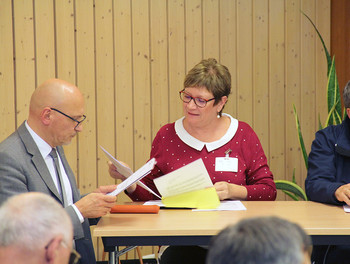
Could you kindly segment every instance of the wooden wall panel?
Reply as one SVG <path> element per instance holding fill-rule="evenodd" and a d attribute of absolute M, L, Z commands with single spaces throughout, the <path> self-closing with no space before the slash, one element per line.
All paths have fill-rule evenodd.
<path fill-rule="evenodd" d="M 269 68 L 265 66 L 269 64 L 269 15 L 268 17 L 269 6 L 268 2 L 264 1 L 254 0 L 253 21 L 253 64 L 252 81 L 253 83 L 252 87 L 253 91 L 252 97 L 253 105 L 253 121 L 250 125 L 254 125 L 254 129 L 259 138 L 267 156 L 269 156 L 269 137 L 264 135 L 268 133 L 269 121 L 269 108 L 265 107 L 269 104 Z M 271 22 L 272 26 L 274 23 L 272 20 Z"/>
<path fill-rule="evenodd" d="M 184 0 L 168 0 L 168 44 L 169 84 L 169 99 L 168 99 L 170 110 L 170 120 L 174 121 L 182 116 L 182 106 L 181 102 L 179 98 L 178 92 L 183 89 L 183 81 L 186 73 L 185 69 L 186 65 L 185 40 L 185 21 Z M 190 70 L 194 65 L 192 66 L 188 66 Z M 188 56 L 192 56 L 189 53 Z"/>
<path fill-rule="evenodd" d="M 315 69 L 316 73 L 315 82 L 315 86 L 321 91 L 316 93 L 316 124 L 317 126 L 320 118 L 321 122 L 324 127 L 327 116 L 327 112 L 323 110 L 327 108 L 327 101 L 325 100 L 326 88 L 327 85 L 323 81 L 327 75 L 327 61 L 324 49 L 320 39 L 316 34 L 315 53 L 316 67 Z M 322 32 L 330 32 L 330 24 L 329 22 L 331 18 L 330 8 L 331 8 L 329 0 L 317 0 L 316 3 L 316 15 L 315 22 L 319 31 Z M 324 34 L 321 33 L 325 43 L 330 43 L 330 35 Z M 328 52 L 330 53 L 331 45 L 327 45 Z M 341 91 L 343 87 L 340 87 Z"/>
<path fill-rule="evenodd" d="M 75 24 L 74 2 L 69 0 L 63 0 L 61 1 L 55 1 L 55 26 L 56 48 L 56 77 L 67 81 L 72 83 L 76 83 L 76 79 L 75 46 Z M 69 146 L 65 146 L 67 159 L 70 160 L 70 165 L 75 174 L 79 173 L 78 172 L 77 155 L 77 143 L 78 139 L 74 138 Z"/>
<path fill-rule="evenodd" d="M 152 138 L 151 137 L 151 98 L 150 75 L 150 59 L 149 16 L 149 4 L 148 0 L 142 0 L 132 4 L 133 19 L 132 23 L 133 37 L 133 87 L 134 99 L 133 103 L 134 107 L 134 140 L 135 144 L 134 155 L 136 169 L 140 167 L 148 160 L 151 147 Z"/>
<path fill-rule="evenodd" d="M 15 62 L 14 66 L 15 68 L 16 98 L 15 98 L 17 126 L 19 126 L 27 117 L 29 112 L 28 109 L 29 103 L 28 99 L 30 97 L 36 86 L 35 75 L 34 31 L 33 3 L 32 1 L 21 0 L 19 1 L 14 1 L 13 5 L 13 9 L 14 16 L 13 20 L 14 26 L 13 32 L 15 52 L 14 51 Z"/>
<path fill-rule="evenodd" d="M 15 130 L 16 126 L 16 120 L 17 118 L 15 109 L 16 103 L 15 97 L 16 89 L 15 91 L 14 64 L 14 48 L 12 15 L 13 13 L 12 4 L 10 0 L 6 0 L 8 1 L 3 1 L 0 10 L 0 35 L 1 39 L 0 44 L 0 119 L 2 124 L 0 131 L 0 142 L 4 139 Z"/>
<path fill-rule="evenodd" d="M 295 119 L 293 109 L 293 103 L 300 117 L 301 105 L 301 82 L 300 78 L 301 56 L 301 40 L 302 38 L 300 30 L 301 23 L 300 0 L 289 0 L 285 2 L 285 26 L 286 30 L 285 35 L 285 41 L 286 45 L 285 54 L 285 60 L 284 64 L 285 70 L 285 115 L 286 119 L 285 128 L 285 137 L 284 141 L 286 146 L 285 151 L 285 173 L 283 178 L 281 174 L 281 179 L 291 179 L 294 171 L 297 177 L 297 183 L 304 187 L 304 183 L 301 178 L 301 172 L 303 167 L 305 167 L 303 162 L 295 127 L 296 127 Z"/>
<path fill-rule="evenodd" d="M 243 1 L 238 1 L 237 4 L 237 71 L 237 100 L 236 102 L 238 106 L 237 113 L 237 118 L 247 123 L 253 127 L 253 51 L 253 6 L 252 0 L 247 0 Z"/>
<path fill-rule="evenodd" d="M 301 33 L 302 37 L 301 46 L 301 68 L 300 78 L 302 87 L 300 96 L 301 102 L 301 107 L 299 117 L 302 124 L 304 141 L 306 142 L 306 149 L 308 153 L 311 147 L 311 143 L 314 138 L 314 134 L 316 121 L 315 108 L 316 104 L 315 89 L 315 75 L 316 77 L 315 68 L 316 59 L 315 54 L 315 44 L 317 39 L 316 33 L 309 21 L 303 16 L 301 16 Z M 315 1 L 301 1 L 301 10 L 307 14 L 315 22 Z M 299 177 L 298 182 L 301 182 L 306 176 L 306 170 L 304 165 Z"/>
<path fill-rule="evenodd" d="M 167 3 L 163 0 L 158 0 L 154 1 L 150 1 L 150 43 L 151 73 L 151 83 L 150 81 L 151 94 L 152 120 L 151 139 L 153 139 L 160 127 L 169 122 L 169 105 L 168 101 L 169 95 L 169 90 L 165 87 L 168 87 L 168 79 L 167 48 L 168 44 L 167 37 L 168 32 L 167 29 Z"/>
<path fill-rule="evenodd" d="M 232 77 L 232 93 L 225 108 L 226 112 L 251 125 L 259 136 L 276 179 L 292 179 L 293 168 L 296 169 L 297 182 L 303 187 L 306 173 L 298 142 L 292 105 L 295 104 L 300 120 L 306 146 L 308 151 L 317 129 L 319 113 L 323 121 L 326 114 L 326 64 L 322 46 L 312 26 L 299 10 L 306 12 L 317 25 L 328 47 L 330 40 L 330 0 L 144 0 L 140 1 L 124 0 L 107 0 L 103 1 L 85 0 L 31 0 L 3 0 L 0 13 L 0 117 L 2 122 L 0 140 L 4 139 L 27 117 L 29 98 L 35 87 L 47 78 L 58 77 L 79 85 L 85 97 L 87 119 L 83 125 L 84 131 L 66 148 L 67 156 L 75 173 L 82 193 L 88 192 L 100 185 L 116 182 L 108 176 L 106 158 L 99 148 L 100 144 L 135 170 L 148 159 L 152 140 L 161 126 L 182 116 L 182 105 L 177 92 L 183 88 L 185 73 L 203 58 L 215 57 L 230 70 Z M 103 247 L 99 241 L 95 240 L 95 247 L 100 260 Z M 118 203 L 130 200 L 124 193 L 118 197 Z M 150 253 L 150 248 L 143 248 L 144 253 Z M 287 199 L 279 194 L 278 199 Z"/>
<path fill-rule="evenodd" d="M 132 52 L 132 24 L 131 1 L 119 0 L 114 2 L 114 16 L 115 60 L 115 67 L 114 72 L 116 81 L 115 90 L 115 114 L 116 118 L 115 122 L 116 128 L 116 146 L 109 144 L 108 149 L 113 153 L 111 148 L 115 146 L 115 153 L 117 158 L 126 162 L 134 170 L 134 145 L 133 136 L 134 132 L 133 111 L 133 82 L 132 73 L 133 69 Z"/>
<path fill-rule="evenodd" d="M 55 76 L 55 31 L 53 30 L 54 26 L 54 7 L 53 0 L 37 0 L 34 7 L 35 21 L 34 19 L 35 27 L 35 44 L 36 82 L 36 86 L 41 83 L 48 79 L 56 77 Z"/>
<path fill-rule="evenodd" d="M 233 116 L 237 116 L 237 67 L 237 24 L 236 1 L 226 0 L 221 0 L 220 3 L 220 55 L 219 60 L 223 65 L 227 66 L 230 71 L 231 77 L 231 93 L 225 106 L 224 111 L 232 115 Z"/>
<path fill-rule="evenodd" d="M 269 96 L 269 150 L 269 157 L 271 169 L 273 168 L 274 177 L 280 179 L 284 177 L 285 173 L 285 144 L 276 144 L 276 142 L 284 142 L 285 136 L 285 67 L 284 63 L 285 57 L 285 16 L 284 18 L 285 3 L 281 1 L 275 1 L 269 4 L 270 15 L 269 18 Z"/>
<path fill-rule="evenodd" d="M 186 54 L 185 58 L 186 62 L 186 73 L 203 58 L 203 42 L 201 41 L 203 37 L 202 4 L 202 0 L 194 0 L 192 1 L 186 1 L 185 8 L 185 23 L 186 21 L 185 30 L 185 36 L 186 40 L 185 45 Z M 179 86 L 178 90 L 181 90 L 183 87 L 183 81 Z"/>
<path fill-rule="evenodd" d="M 219 24 L 220 19 L 219 18 L 219 0 L 209 0 L 207 1 L 203 1 L 203 13 L 202 17 L 203 23 L 203 58 L 219 58 L 220 35 Z"/>
<path fill-rule="evenodd" d="M 97 1 L 95 4 L 95 26 L 96 60 L 96 106 L 99 110 L 97 114 L 97 144 L 105 148 L 110 149 L 110 146 L 115 146 L 115 129 L 114 125 L 115 121 L 115 110 L 114 95 L 115 91 L 114 87 L 115 83 L 114 72 L 113 68 L 114 66 L 113 19 L 113 8 L 112 1 Z M 100 150 L 97 151 L 98 161 L 97 167 L 98 173 L 98 185 L 106 185 L 111 184 L 114 182 L 110 177 L 106 177 L 106 171 L 108 167 L 106 164 L 107 160 L 104 153 Z"/>

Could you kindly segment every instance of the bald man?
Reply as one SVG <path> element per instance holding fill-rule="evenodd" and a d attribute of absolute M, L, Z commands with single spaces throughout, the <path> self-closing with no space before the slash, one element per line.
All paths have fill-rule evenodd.
<path fill-rule="evenodd" d="M 96 263 L 89 226 L 89 220 L 100 217 L 108 213 L 116 201 L 116 197 L 105 195 L 115 189 L 116 185 L 102 186 L 93 192 L 82 197 L 79 193 L 74 175 L 66 159 L 62 146 L 70 143 L 73 137 L 83 130 L 82 123 L 85 119 L 84 110 L 84 99 L 82 94 L 76 86 L 62 80 L 50 79 L 45 82 L 36 89 L 32 95 L 30 102 L 28 119 L 18 129 L 0 144 L 0 205 L 13 195 L 26 192 L 40 192 L 48 194 L 62 204 L 72 221 L 74 229 L 74 246 L 81 256 L 81 263 Z"/>

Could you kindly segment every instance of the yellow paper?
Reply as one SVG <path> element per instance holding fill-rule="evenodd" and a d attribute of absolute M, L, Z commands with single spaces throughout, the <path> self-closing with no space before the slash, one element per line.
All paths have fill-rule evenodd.
<path fill-rule="evenodd" d="M 215 209 L 220 205 L 220 201 L 218 197 L 217 193 L 214 187 L 209 187 L 211 188 L 207 188 L 199 190 L 189 192 L 173 196 L 166 197 L 162 199 L 163 204 L 167 207 L 183 207 L 187 208 L 210 209 Z"/>

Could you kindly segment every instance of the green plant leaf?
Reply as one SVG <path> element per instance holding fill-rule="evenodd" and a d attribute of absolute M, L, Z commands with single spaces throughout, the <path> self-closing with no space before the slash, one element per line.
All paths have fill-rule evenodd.
<path fill-rule="evenodd" d="M 300 200 L 296 195 L 288 191 L 284 190 L 282 190 L 285 194 L 292 198 L 293 200 L 298 201 Z"/>
<path fill-rule="evenodd" d="M 307 200 L 308 200 L 305 192 L 300 186 L 295 183 L 292 182 L 287 180 L 275 180 L 276 188 L 280 190 L 289 192 L 301 198 L 306 201 Z"/>
<path fill-rule="evenodd" d="M 318 124 L 319 130 L 322 130 L 323 129 L 320 117 L 320 114 L 318 114 Z"/>
<path fill-rule="evenodd" d="M 334 114 L 336 106 L 336 104 L 334 104 L 332 108 L 331 108 L 329 112 L 325 123 L 325 127 L 330 126 L 328 125 L 332 125 L 335 123 L 331 122 L 332 117 Z"/>
<path fill-rule="evenodd" d="M 322 43 L 323 47 L 324 48 L 327 61 L 327 77 L 329 74 L 332 62 L 332 60 L 327 48 L 321 35 L 316 26 L 313 22 L 310 17 L 306 15 L 302 10 L 301 12 L 310 22 L 313 26 L 319 37 Z"/>
<path fill-rule="evenodd" d="M 297 114 L 295 105 L 293 103 L 293 109 L 296 122 L 296 124 L 298 135 L 299 142 L 303 156 L 306 168 L 307 170 L 308 168 L 308 159 L 306 150 L 303 138 L 299 121 L 298 116 Z"/>
<path fill-rule="evenodd" d="M 339 86 L 336 74 L 335 67 L 335 57 L 333 57 L 331 67 L 328 75 L 327 90 L 327 97 L 328 113 L 332 112 L 332 114 L 329 119 L 328 125 L 333 124 L 340 124 L 342 118 L 340 118 L 341 112 L 341 102 L 340 97 Z M 330 110 L 334 107 L 332 106 L 335 106 L 333 111 Z"/>

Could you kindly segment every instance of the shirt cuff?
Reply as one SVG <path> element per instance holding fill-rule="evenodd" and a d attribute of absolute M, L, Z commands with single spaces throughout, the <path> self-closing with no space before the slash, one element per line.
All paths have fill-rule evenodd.
<path fill-rule="evenodd" d="M 84 222 L 84 218 L 81 213 L 78 209 L 73 203 L 72 206 L 76 213 L 80 221 L 80 223 L 83 223 Z"/>

